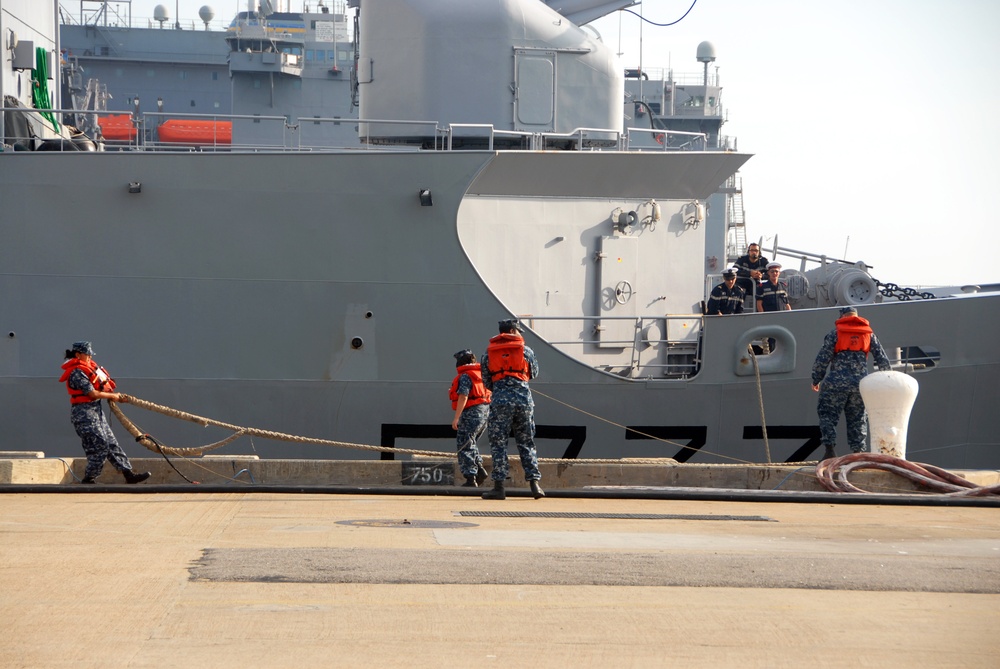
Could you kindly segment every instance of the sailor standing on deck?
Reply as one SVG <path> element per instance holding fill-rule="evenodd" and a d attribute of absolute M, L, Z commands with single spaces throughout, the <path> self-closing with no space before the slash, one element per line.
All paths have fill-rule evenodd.
<path fill-rule="evenodd" d="M 484 499 L 506 499 L 504 484 L 509 472 L 507 449 L 508 436 L 514 436 L 525 476 L 536 499 L 545 496 L 539 484 L 541 477 L 538 467 L 536 451 L 533 440 L 535 429 L 533 414 L 534 405 L 528 382 L 538 376 L 538 366 L 533 350 L 525 345 L 517 318 L 499 321 L 499 334 L 491 339 L 481 363 L 482 376 L 485 387 L 492 391 L 488 425 L 493 465 L 491 476 L 494 482 L 494 489 L 481 494 Z"/>
<path fill-rule="evenodd" d="M 842 307 L 834 330 L 827 334 L 812 369 L 813 390 L 819 392 L 817 409 L 821 434 L 821 441 L 824 448 L 823 460 L 835 457 L 836 431 L 840 413 L 844 411 L 849 448 L 855 453 L 864 451 L 867 437 L 867 414 L 859 388 L 860 381 L 867 373 L 867 355 L 871 351 L 876 365 L 880 371 L 889 371 L 891 366 L 884 350 L 866 319 L 859 317 L 855 306 Z"/>
<path fill-rule="evenodd" d="M 757 312 L 766 312 L 791 310 L 787 293 L 787 284 L 779 279 L 782 267 L 779 262 L 772 262 L 767 265 L 767 279 L 758 288 L 756 307 Z"/>
<path fill-rule="evenodd" d="M 720 315 L 739 314 L 743 313 L 744 290 L 736 284 L 737 268 L 727 268 L 722 272 L 723 282 L 712 289 L 707 307 L 707 315 Z"/>
<path fill-rule="evenodd" d="M 119 445 L 102 410 L 101 399 L 125 403 L 129 401 L 128 395 L 114 392 L 116 385 L 104 368 L 97 365 L 92 359 L 94 352 L 90 342 L 80 341 L 74 343 L 71 349 L 65 352 L 66 362 L 62 365 L 63 373 L 59 380 L 67 384 L 71 405 L 71 420 L 77 433 L 81 437 L 83 449 L 87 456 L 88 463 L 81 483 L 93 484 L 102 471 L 105 459 L 124 475 L 126 483 L 132 484 L 142 482 L 150 477 L 150 472 L 138 473 L 133 471 L 129 459 Z"/>
<path fill-rule="evenodd" d="M 454 414 L 452 426 L 457 432 L 458 465 L 465 479 L 464 487 L 477 487 L 485 481 L 488 475 L 483 466 L 483 461 L 477 446 L 477 441 L 484 431 L 487 424 L 491 394 L 483 384 L 481 368 L 471 350 L 465 349 L 454 354 L 457 373 L 450 390 L 450 397 Z"/>
<path fill-rule="evenodd" d="M 738 275 L 737 283 L 747 295 L 753 295 L 755 289 L 764 278 L 765 269 L 768 264 L 768 259 L 760 254 L 760 249 L 758 243 L 751 243 L 747 248 L 747 253 L 736 260 L 735 265 Z"/>

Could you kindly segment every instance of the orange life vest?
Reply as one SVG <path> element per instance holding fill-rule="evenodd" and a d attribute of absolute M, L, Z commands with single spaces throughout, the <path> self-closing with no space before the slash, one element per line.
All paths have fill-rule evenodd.
<path fill-rule="evenodd" d="M 521 335 L 509 333 L 502 333 L 490 339 L 487 349 L 488 367 L 493 382 L 509 376 L 525 381 L 530 380 L 530 372 L 528 364 L 524 356 L 524 341 Z"/>
<path fill-rule="evenodd" d="M 451 400 L 453 410 L 457 409 L 458 399 L 458 385 L 462 374 L 468 374 L 472 382 L 472 386 L 465 406 L 466 408 L 490 402 L 491 392 L 485 388 L 482 378 L 482 374 L 480 364 L 476 363 L 464 365 L 457 368 L 457 374 L 452 383 L 449 395 Z"/>
<path fill-rule="evenodd" d="M 873 332 L 867 320 L 856 315 L 841 318 L 836 321 L 837 340 L 834 351 L 836 353 L 843 351 L 863 351 L 867 355 L 870 350 L 871 337 Z"/>
<path fill-rule="evenodd" d="M 82 391 L 73 389 L 69 385 L 68 380 L 72 372 L 76 369 L 82 370 L 95 389 L 102 392 L 114 392 L 116 384 L 105 369 L 97 365 L 92 359 L 87 361 L 75 357 L 68 360 L 61 366 L 64 371 L 59 382 L 66 382 L 71 404 L 80 404 L 96 401 Z"/>

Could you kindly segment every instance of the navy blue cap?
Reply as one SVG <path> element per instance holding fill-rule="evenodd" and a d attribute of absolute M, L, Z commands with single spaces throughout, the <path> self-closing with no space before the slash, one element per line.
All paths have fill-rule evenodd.
<path fill-rule="evenodd" d="M 499 332 L 504 333 L 511 331 L 513 329 L 514 331 L 523 332 L 523 331 L 519 323 L 518 319 L 514 318 L 515 319 L 507 319 L 499 321 Z"/>

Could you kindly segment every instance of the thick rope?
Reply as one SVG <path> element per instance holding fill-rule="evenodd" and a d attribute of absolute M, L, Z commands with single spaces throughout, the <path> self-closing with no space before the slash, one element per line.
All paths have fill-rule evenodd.
<path fill-rule="evenodd" d="M 986 486 L 979 486 L 946 470 L 929 464 L 909 462 L 903 459 L 881 454 L 865 453 L 855 453 L 845 456 L 824 460 L 816 468 L 816 477 L 824 487 L 833 492 L 848 492 L 863 493 L 870 492 L 861 489 L 848 481 L 847 476 L 853 470 L 874 469 L 888 471 L 915 482 L 935 492 L 957 497 L 995 495 L 1000 494 L 1000 485 Z"/>
<path fill-rule="evenodd" d="M 218 442 L 200 447 L 190 447 L 184 448 L 164 446 L 142 431 L 131 421 L 125 416 L 116 402 L 108 401 L 111 410 L 123 426 L 135 439 L 140 444 L 151 451 L 162 454 L 189 457 L 195 457 L 203 455 L 205 451 L 214 450 L 230 443 L 244 434 L 242 430 L 225 439 Z M 131 402 L 144 402 L 142 401 L 129 395 Z"/>
<path fill-rule="evenodd" d="M 379 446 L 299 436 L 284 433 L 234 425 L 156 404 L 130 395 L 128 403 L 149 411 L 206 426 L 210 425 L 232 430 L 234 434 L 224 440 L 200 447 L 180 448 L 163 445 L 142 431 L 124 415 L 117 403 L 109 402 L 113 413 L 138 442 L 152 452 L 183 456 L 200 456 L 206 451 L 219 448 L 243 436 L 258 437 L 271 440 L 339 447 L 362 450 L 445 458 L 457 458 L 457 453 Z M 573 459 L 555 458 L 538 458 L 539 462 L 589 464 L 678 464 L 672 458 Z"/>
<path fill-rule="evenodd" d="M 762 434 L 764 442 L 766 459 L 768 463 L 772 463 L 769 447 L 765 417 L 762 388 L 758 361 L 751 343 L 747 348 L 753 363 L 755 374 L 762 429 Z"/>

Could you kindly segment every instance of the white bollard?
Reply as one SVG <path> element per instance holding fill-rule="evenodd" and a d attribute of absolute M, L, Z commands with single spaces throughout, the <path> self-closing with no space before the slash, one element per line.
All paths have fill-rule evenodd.
<path fill-rule="evenodd" d="M 909 375 L 893 371 L 878 371 L 864 377 L 860 382 L 859 389 L 869 417 L 872 452 L 905 459 L 907 427 L 910 414 L 918 392 L 918 382 Z"/>

